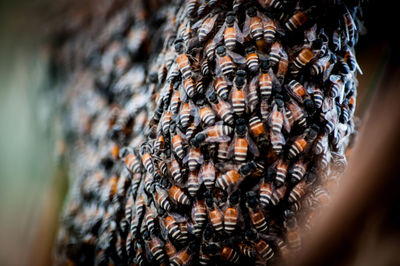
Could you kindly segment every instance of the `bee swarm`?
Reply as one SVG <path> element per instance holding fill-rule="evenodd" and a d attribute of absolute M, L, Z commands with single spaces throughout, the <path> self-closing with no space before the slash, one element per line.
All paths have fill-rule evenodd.
<path fill-rule="evenodd" d="M 267 264 L 278 262 L 301 248 L 300 224 L 311 231 L 312 220 L 329 201 L 329 189 L 336 186 L 345 167 L 355 133 L 354 118 L 358 67 L 353 47 L 357 43 L 361 2 L 355 1 L 328 1 L 324 5 L 306 1 L 247 1 L 189 0 L 163 3 L 153 11 L 144 1 L 128 2 L 120 1 L 120 8 L 104 5 L 108 18 L 99 22 L 101 29 L 88 28 L 67 41 L 56 56 L 69 65 L 84 63 L 71 71 L 81 72 L 71 78 L 66 95 L 66 132 L 74 148 L 71 152 L 71 172 L 76 178 L 71 186 L 57 240 L 56 254 L 58 263 L 95 264 L 168 264 L 174 265 L 246 263 Z"/>

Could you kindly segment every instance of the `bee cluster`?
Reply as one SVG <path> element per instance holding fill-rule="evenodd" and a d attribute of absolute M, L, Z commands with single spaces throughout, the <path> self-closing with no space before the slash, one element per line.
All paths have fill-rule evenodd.
<path fill-rule="evenodd" d="M 298 224 L 311 228 L 313 218 L 329 201 L 328 191 L 337 184 L 340 174 L 345 168 L 355 130 L 353 119 L 356 94 L 356 70 L 360 71 L 352 48 L 357 41 L 360 11 L 358 1 L 328 1 L 324 5 L 306 1 L 282 1 L 278 0 L 252 1 L 189 0 L 163 4 L 155 11 L 153 23 L 145 23 L 145 7 L 138 5 L 131 9 L 123 9 L 98 38 L 104 44 L 89 54 L 89 70 L 95 86 L 84 80 L 74 84 L 79 100 L 73 99 L 70 123 L 76 125 L 78 155 L 71 166 L 81 169 L 71 189 L 58 239 L 57 251 L 60 257 L 77 263 L 116 264 L 169 264 L 173 265 L 245 263 L 268 264 L 301 249 L 301 239 Z M 156 52 L 158 57 L 152 58 L 147 55 Z"/>

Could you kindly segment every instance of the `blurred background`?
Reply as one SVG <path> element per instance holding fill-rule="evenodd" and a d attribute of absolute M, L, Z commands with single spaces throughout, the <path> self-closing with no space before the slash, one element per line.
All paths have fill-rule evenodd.
<path fill-rule="evenodd" d="M 53 11 L 65 1 L 51 3 L 44 1 L 20 1 L 0 1 L 0 218 L 0 265 L 51 265 L 51 250 L 56 232 L 58 219 L 68 185 L 67 160 L 60 155 L 64 150 L 62 138 L 59 104 L 61 100 L 56 97 L 63 80 L 54 78 L 45 43 L 49 26 L 54 18 Z M 358 62 L 364 73 L 359 79 L 357 109 L 356 114 L 365 124 L 370 114 L 371 104 L 391 89 L 386 84 L 397 90 L 400 78 L 392 79 L 397 72 L 399 56 L 397 50 L 399 46 L 395 41 L 399 24 L 396 20 L 395 9 L 376 1 L 370 1 L 366 15 L 365 31 L 357 46 L 357 54 Z M 400 213 L 399 207 L 389 211 Z M 369 130 L 372 125 L 363 125 Z M 356 154 L 361 160 L 363 154 Z"/>

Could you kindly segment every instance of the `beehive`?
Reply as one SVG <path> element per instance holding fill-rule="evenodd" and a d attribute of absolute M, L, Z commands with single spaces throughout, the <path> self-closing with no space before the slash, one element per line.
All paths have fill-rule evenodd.
<path fill-rule="evenodd" d="M 311 230 L 311 217 L 317 215 L 320 208 L 329 202 L 328 186 L 336 186 L 347 161 L 346 154 L 355 132 L 353 117 L 355 107 L 357 63 L 353 47 L 358 37 L 359 2 L 355 2 L 315 4 L 311 1 L 190 1 L 161 3 L 149 18 L 150 7 L 140 2 L 122 4 L 117 8 L 108 5 L 109 18 L 100 30 L 89 29 L 66 43 L 60 54 L 62 60 L 83 61 L 64 96 L 67 100 L 66 129 L 73 145 L 71 165 L 72 173 L 77 176 L 71 187 L 59 231 L 56 253 L 59 261 L 94 264 L 171 264 L 176 265 L 241 263 L 268 264 L 283 258 L 290 252 L 297 252 L 302 245 L 298 227 L 301 222 Z M 88 48 L 73 56 L 73 51 L 78 47 Z M 94 37 L 89 41 L 83 41 L 85 34 Z"/>

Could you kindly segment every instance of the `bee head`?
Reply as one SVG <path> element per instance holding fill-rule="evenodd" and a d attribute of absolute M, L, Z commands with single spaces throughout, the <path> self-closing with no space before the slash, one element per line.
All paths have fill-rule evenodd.
<path fill-rule="evenodd" d="M 226 23 L 229 25 L 232 25 L 234 23 L 235 19 L 235 17 L 233 13 L 231 12 L 230 11 L 227 15 L 226 19 Z"/>
<path fill-rule="evenodd" d="M 183 40 L 181 39 L 177 39 L 175 43 L 175 50 L 178 54 L 179 53 L 183 52 L 183 48 L 184 48 L 183 44 Z"/>
<path fill-rule="evenodd" d="M 264 73 L 268 72 L 270 65 L 268 61 L 267 60 L 263 60 L 261 63 L 261 69 L 263 73 Z"/>
<path fill-rule="evenodd" d="M 149 77 L 149 81 L 152 83 L 154 83 L 154 84 L 158 82 L 158 76 L 157 72 L 154 72 L 150 73 Z"/>
<path fill-rule="evenodd" d="M 208 97 L 208 99 L 211 103 L 215 103 L 215 105 L 218 101 L 217 96 L 215 93 L 211 93 Z"/>
<path fill-rule="evenodd" d="M 226 51 L 225 47 L 221 45 L 216 48 L 216 53 L 220 56 L 221 56 L 225 55 Z"/>
<path fill-rule="evenodd" d="M 247 14 L 251 17 L 252 17 L 256 16 L 257 12 L 255 8 L 253 7 L 249 7 L 247 10 Z"/>
<path fill-rule="evenodd" d="M 310 99 L 305 99 L 303 103 L 305 108 L 307 112 L 311 114 L 314 113 L 315 109 L 315 107 L 313 101 Z"/>

